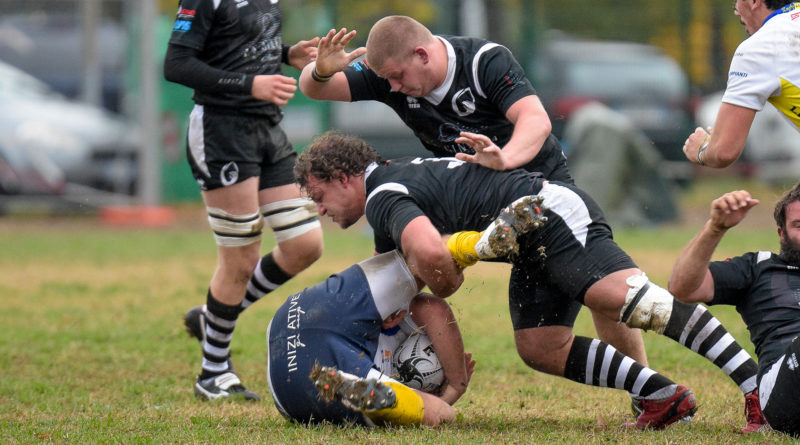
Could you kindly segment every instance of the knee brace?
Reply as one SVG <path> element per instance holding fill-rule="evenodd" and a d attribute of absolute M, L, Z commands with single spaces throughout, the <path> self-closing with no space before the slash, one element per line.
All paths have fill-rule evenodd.
<path fill-rule="evenodd" d="M 260 207 L 261 212 L 268 226 L 273 229 L 277 241 L 280 242 L 300 236 L 313 229 L 320 227 L 317 208 L 316 204 L 311 200 L 307 198 L 295 198 L 276 202 L 264 205 Z"/>
<path fill-rule="evenodd" d="M 365 411 L 364 414 L 371 420 L 379 425 L 387 424 L 394 425 L 419 425 L 423 424 L 424 418 L 424 403 L 422 397 L 412 389 L 400 383 L 392 381 L 388 381 L 383 383 L 391 387 L 396 396 L 396 402 L 393 407 L 372 411 Z"/>
<path fill-rule="evenodd" d="M 251 244 L 260 240 L 263 223 L 263 218 L 259 212 L 243 215 L 233 215 L 224 210 L 207 206 L 208 218 L 210 226 L 214 233 L 215 239 L 218 246 L 229 247 L 237 247 Z"/>
<path fill-rule="evenodd" d="M 666 290 L 649 281 L 643 272 L 641 275 L 634 275 L 627 278 L 626 282 L 629 287 L 625 302 L 620 311 L 620 321 L 630 327 L 646 330 L 652 330 L 662 335 L 672 314 L 674 297 Z"/>

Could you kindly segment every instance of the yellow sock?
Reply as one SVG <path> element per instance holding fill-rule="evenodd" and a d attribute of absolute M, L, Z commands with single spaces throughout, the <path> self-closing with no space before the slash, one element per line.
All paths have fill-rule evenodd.
<path fill-rule="evenodd" d="M 422 425 L 424 417 L 424 405 L 422 397 L 412 389 L 400 383 L 389 381 L 383 383 L 392 388 L 396 396 L 396 404 L 392 407 L 374 411 L 364 412 L 370 419 L 377 424 L 408 425 Z"/>
<path fill-rule="evenodd" d="M 451 235 L 447 242 L 447 246 L 459 267 L 464 268 L 475 264 L 479 260 L 475 247 L 481 236 L 481 232 L 471 231 L 461 231 Z"/>

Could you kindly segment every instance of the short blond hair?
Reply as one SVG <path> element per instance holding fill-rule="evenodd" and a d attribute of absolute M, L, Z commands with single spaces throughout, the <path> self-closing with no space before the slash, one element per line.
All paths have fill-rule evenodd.
<path fill-rule="evenodd" d="M 434 41 L 435 37 L 423 24 L 407 16 L 394 15 L 385 17 L 376 22 L 371 29 L 366 43 L 366 55 L 367 63 L 374 69 L 380 69 L 388 59 L 392 59 L 399 63 L 403 62 L 413 54 L 414 48 L 427 45 Z"/>

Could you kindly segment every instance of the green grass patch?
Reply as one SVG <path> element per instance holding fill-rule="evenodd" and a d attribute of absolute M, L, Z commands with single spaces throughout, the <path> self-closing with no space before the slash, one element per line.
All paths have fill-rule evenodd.
<path fill-rule="evenodd" d="M 507 307 L 508 265 L 482 264 L 470 270 L 463 288 L 449 300 L 458 316 L 467 347 L 478 361 L 470 390 L 457 405 L 457 422 L 439 429 L 405 428 L 378 430 L 324 426 L 307 427 L 286 422 L 272 405 L 265 377 L 265 328 L 276 308 L 288 296 L 372 254 L 370 238 L 363 226 L 346 231 L 325 226 L 325 254 L 319 262 L 242 315 L 232 347 L 237 368 L 244 382 L 265 399 L 259 403 L 202 403 L 191 395 L 201 356 L 198 344 L 184 333 L 181 317 L 187 309 L 202 302 L 216 259 L 216 249 L 209 231 L 202 223 L 158 230 L 138 230 L 107 227 L 85 217 L 69 221 L 18 217 L 0 219 L 0 327 L 0 443 L 215 443 L 366 444 L 579 443 L 791 443 L 789 439 L 774 433 L 744 437 L 737 432 L 744 423 L 742 397 L 735 385 L 714 366 L 670 340 L 651 333 L 644 334 L 651 366 L 695 390 L 700 408 L 692 424 L 677 424 L 660 433 L 623 430 L 618 425 L 632 420 L 627 393 L 589 387 L 532 371 L 516 355 Z M 677 252 L 699 227 L 710 197 L 693 190 L 686 192 L 697 204 L 683 206 L 701 217 L 657 229 L 617 231 L 616 239 L 657 283 L 665 284 Z M 733 230 L 719 249 L 721 258 L 754 249 L 778 248 L 773 225 L 766 223 Z M 713 308 L 713 312 L 752 354 L 747 331 L 733 308 Z M 582 335 L 595 335 L 587 310 L 581 313 L 575 331 Z M 761 207 L 769 216 L 774 199 L 764 200 Z"/>

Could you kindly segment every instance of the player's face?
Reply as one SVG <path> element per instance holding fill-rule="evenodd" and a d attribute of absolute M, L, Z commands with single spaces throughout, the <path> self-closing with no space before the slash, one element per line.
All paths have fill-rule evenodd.
<path fill-rule="evenodd" d="M 785 230 L 779 230 L 781 249 L 781 256 L 788 262 L 800 266 L 800 201 L 794 201 L 787 206 L 786 211 L 786 226 Z"/>
<path fill-rule="evenodd" d="M 760 28 L 761 24 L 758 19 L 754 15 L 752 9 L 750 9 L 747 1 L 743 0 L 734 0 L 734 14 L 740 18 L 741 24 L 745 26 L 746 31 L 750 36 Z"/>
<path fill-rule="evenodd" d="M 353 184 L 350 177 L 345 176 L 329 181 L 323 181 L 313 176 L 309 176 L 305 187 L 309 197 L 317 204 L 319 215 L 329 217 L 342 228 L 347 228 L 359 220 L 364 212 L 362 194 Z"/>
<path fill-rule="evenodd" d="M 393 59 L 387 59 L 381 67 L 374 72 L 379 76 L 388 80 L 393 92 L 398 92 L 410 96 L 420 98 L 426 96 L 435 86 L 430 85 L 430 80 L 431 76 L 427 75 L 426 65 L 421 57 L 415 54 L 404 61 L 396 61 Z"/>

